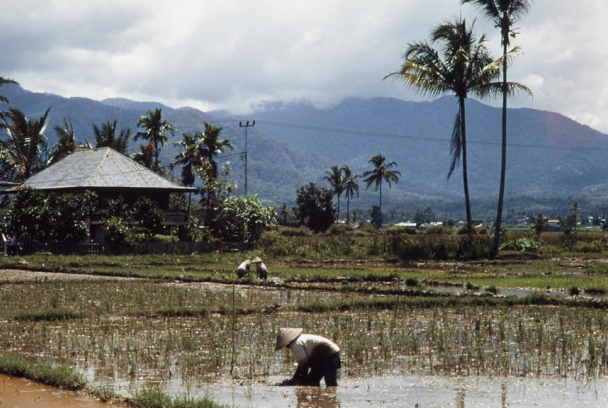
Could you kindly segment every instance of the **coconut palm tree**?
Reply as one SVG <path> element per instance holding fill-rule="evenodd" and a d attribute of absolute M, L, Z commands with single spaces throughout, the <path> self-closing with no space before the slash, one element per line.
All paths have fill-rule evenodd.
<path fill-rule="evenodd" d="M 361 175 L 353 175 L 351 170 L 348 165 L 343 165 L 341 169 L 344 175 L 343 175 L 342 179 L 344 190 L 347 200 L 347 217 L 346 222 L 348 226 L 349 222 L 349 207 L 350 199 L 353 198 L 355 192 L 359 197 L 359 186 L 357 180 L 359 178 L 361 178 Z"/>
<path fill-rule="evenodd" d="M 344 190 L 342 174 L 341 169 L 337 166 L 332 166 L 330 171 L 326 171 L 323 179 L 327 181 L 330 185 L 333 192 L 337 197 L 337 216 L 336 220 L 339 220 L 340 208 L 340 197 Z"/>
<path fill-rule="evenodd" d="M 109 147 L 118 152 L 126 155 L 131 132 L 131 128 L 127 126 L 122 128 L 117 135 L 116 132 L 117 121 L 109 122 L 111 121 L 107 120 L 102 124 L 100 129 L 96 124 L 92 124 L 96 143 L 95 147 L 98 148 L 105 147 Z"/>
<path fill-rule="evenodd" d="M 502 88 L 503 103 L 502 106 L 502 137 L 501 160 L 501 173 L 497 214 L 495 225 L 495 233 L 492 257 L 495 257 L 498 253 L 500 241 L 500 235 L 504 197 L 506 173 L 507 137 L 507 99 L 509 91 L 509 85 L 507 81 L 508 55 L 509 53 L 508 48 L 510 45 L 510 37 L 515 37 L 516 33 L 513 28 L 513 24 L 528 12 L 531 2 L 530 0 L 462 0 L 463 4 L 469 3 L 478 7 L 488 19 L 494 22 L 496 27 L 501 30 L 501 44 L 503 48 L 502 73 L 503 73 Z M 518 51 L 516 46 L 511 52 Z"/>
<path fill-rule="evenodd" d="M 230 139 L 220 139 L 220 133 L 222 128 L 211 125 L 207 123 L 203 123 L 205 128 L 204 133 L 196 132 L 195 137 L 200 141 L 199 145 L 200 155 L 203 161 L 209 162 L 209 177 L 217 180 L 218 174 L 218 166 L 215 160 L 218 155 L 222 153 L 227 149 L 235 150 L 235 148 Z"/>
<path fill-rule="evenodd" d="M 168 137 L 166 133 L 169 132 L 174 133 L 175 129 L 172 124 L 165 120 L 162 120 L 160 108 L 156 108 L 154 111 L 148 110 L 147 114 L 141 117 L 137 121 L 137 127 L 143 128 L 144 132 L 137 132 L 134 137 L 134 140 L 141 138 L 149 141 L 153 143 L 155 161 L 159 167 L 159 156 L 160 150 L 159 145 L 163 147 L 167 145 L 168 141 Z"/>
<path fill-rule="evenodd" d="M 221 128 L 204 123 L 205 128 L 204 132 L 197 131 L 193 135 L 189 133 L 184 133 L 181 141 L 173 142 L 177 146 L 184 150 L 174 158 L 170 165 L 171 170 L 178 165 L 182 165 L 181 177 L 183 185 L 190 186 L 194 185 L 196 173 L 204 173 L 206 181 L 218 179 L 218 165 L 216 161 L 216 157 L 227 149 L 234 150 L 235 146 L 231 143 L 231 139 L 220 139 Z"/>
<path fill-rule="evenodd" d="M 404 55 L 404 61 L 400 70 L 389 74 L 385 78 L 395 75 L 400 77 L 408 85 L 423 95 L 436 96 L 448 93 L 454 93 L 458 99 L 459 108 L 452 134 L 451 143 L 452 160 L 448 174 L 448 180 L 462 158 L 463 177 L 468 231 L 469 235 L 473 233 L 468 184 L 465 101 L 470 93 L 482 97 L 501 92 L 502 84 L 496 81 L 500 73 L 501 59 L 493 60 L 485 44 L 487 38 L 483 35 L 478 39 L 473 35 L 472 28 L 467 26 L 464 18 L 453 22 L 449 22 L 438 25 L 431 32 L 431 42 L 440 44 L 441 50 L 437 51 L 426 42 L 410 43 Z"/>
<path fill-rule="evenodd" d="M 57 142 L 53 147 L 50 158 L 49 164 L 53 164 L 61 160 L 71 154 L 77 149 L 83 146 L 77 143 L 73 126 L 70 120 L 64 117 L 63 120 L 63 127 L 56 125 L 53 128 L 57 135 Z"/>
<path fill-rule="evenodd" d="M 197 138 L 189 133 L 182 134 L 183 140 L 174 142 L 175 145 L 183 149 L 173 160 L 170 165 L 171 170 L 178 165 L 182 166 L 180 179 L 182 184 L 186 186 L 192 186 L 195 181 L 195 170 L 201 163 L 201 159 L 197 143 Z"/>
<path fill-rule="evenodd" d="M 158 172 L 163 170 L 157 166 L 158 162 L 153 162 L 154 152 L 154 145 L 152 141 L 145 145 L 139 145 L 140 151 L 133 155 L 133 160 L 137 162 L 145 167 L 149 169 L 153 169 Z"/>
<path fill-rule="evenodd" d="M 0 112 L 0 116 L 9 140 L 0 141 L 0 177 L 12 181 L 20 182 L 24 181 L 47 166 L 48 162 L 48 140 L 44 134 L 49 118 L 50 107 L 38 120 L 30 120 L 23 112 L 16 108 L 10 108 L 8 112 Z"/>
<path fill-rule="evenodd" d="M 17 82 L 13 80 L 8 78 L 0 77 L 0 87 L 6 84 L 18 84 Z M 9 102 L 7 98 L 1 95 L 0 96 L 0 102 L 7 103 Z"/>
<path fill-rule="evenodd" d="M 363 173 L 363 181 L 367 184 L 366 188 L 369 188 L 373 183 L 375 186 L 375 190 L 380 192 L 379 207 L 380 214 L 381 214 L 382 192 L 382 182 L 386 181 L 390 188 L 392 182 L 398 183 L 401 173 L 395 170 L 389 170 L 398 164 L 394 161 L 386 163 L 386 158 L 381 154 L 376 154 L 367 161 L 373 164 L 374 168 Z"/>

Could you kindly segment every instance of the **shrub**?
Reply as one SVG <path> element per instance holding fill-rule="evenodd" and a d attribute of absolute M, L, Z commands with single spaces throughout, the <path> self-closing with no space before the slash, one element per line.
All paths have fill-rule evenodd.
<path fill-rule="evenodd" d="M 459 235 L 466 235 L 468 230 L 466 226 L 461 226 L 456 229 L 456 234 Z"/>
<path fill-rule="evenodd" d="M 415 235 L 419 232 L 413 227 L 397 227 L 393 226 L 386 230 L 386 233 L 390 235 L 399 235 L 404 234 L 411 235 Z"/>
<path fill-rule="evenodd" d="M 350 233 L 354 231 L 354 228 L 348 225 L 342 224 L 333 224 L 330 228 L 328 232 L 331 235 L 342 235 Z"/>
<path fill-rule="evenodd" d="M 591 242 L 578 242 L 574 245 L 573 250 L 574 252 L 589 253 L 598 253 L 602 252 L 603 248 L 602 242 L 600 241 L 593 241 Z"/>
<path fill-rule="evenodd" d="M 488 258 L 491 253 L 493 245 L 492 239 L 488 236 L 479 236 L 477 237 L 460 239 L 458 242 L 458 246 L 456 252 L 456 258 L 470 260 Z"/>
<path fill-rule="evenodd" d="M 259 243 L 263 248 L 272 246 L 279 242 L 281 238 L 281 234 L 277 231 L 264 231 L 261 236 L 260 239 Z"/>
<path fill-rule="evenodd" d="M 276 225 L 276 221 L 275 208 L 271 206 L 264 207 L 257 195 L 243 197 L 229 197 L 225 199 L 222 205 L 221 219 L 215 225 L 215 230 L 218 237 L 226 241 L 247 242 L 257 242 L 260 238 L 263 232 Z"/>
<path fill-rule="evenodd" d="M 374 229 L 373 225 L 363 222 L 359 225 L 359 230 L 366 232 L 372 232 Z"/>
<path fill-rule="evenodd" d="M 404 235 L 392 239 L 391 245 L 395 254 L 400 258 L 404 260 L 432 259 L 439 260 L 447 259 L 455 247 L 449 237 L 435 236 L 425 236 L 421 235 L 414 237 Z"/>
<path fill-rule="evenodd" d="M 433 225 L 429 227 L 428 227 L 425 233 L 429 235 L 447 235 L 452 233 L 452 229 L 451 228 L 447 228 L 439 225 Z"/>
<path fill-rule="evenodd" d="M 178 242 L 178 237 L 171 235 L 165 235 L 157 234 L 153 236 L 152 236 L 150 240 L 152 242 L 173 243 Z"/>
<path fill-rule="evenodd" d="M 466 282 L 463 286 L 465 290 L 470 291 L 478 289 L 470 282 Z"/>
<path fill-rule="evenodd" d="M 479 228 L 475 228 L 476 234 L 481 235 L 490 235 L 490 234 L 489 230 L 487 226 L 483 226 Z"/>
<path fill-rule="evenodd" d="M 501 245 L 500 249 L 503 250 L 518 251 L 522 252 L 537 253 L 541 251 L 541 245 L 537 241 L 527 238 L 523 237 L 518 239 L 506 242 L 505 244 Z"/>
<path fill-rule="evenodd" d="M 19 236 L 26 235 L 33 239 L 41 241 L 54 240 L 61 242 L 82 241 L 88 239 L 89 229 L 88 219 L 97 202 L 97 195 L 91 192 L 79 193 L 48 193 L 38 190 L 25 188 L 19 190 L 12 201 L 6 216 L 9 227 L 9 233 Z"/>
<path fill-rule="evenodd" d="M 298 228 L 292 227 L 280 227 L 278 230 L 281 235 L 291 237 L 302 237 L 309 236 L 311 235 L 311 231 L 307 228 L 304 226 L 302 226 Z"/>
<path fill-rule="evenodd" d="M 103 228 L 106 233 L 105 239 L 109 242 L 115 244 L 121 244 L 125 243 L 129 230 L 127 226 L 122 222 L 120 218 L 116 217 L 112 217 L 107 220 L 103 223 Z"/>

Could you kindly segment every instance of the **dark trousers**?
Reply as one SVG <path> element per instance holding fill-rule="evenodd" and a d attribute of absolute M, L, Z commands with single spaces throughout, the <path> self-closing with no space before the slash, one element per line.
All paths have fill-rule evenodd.
<path fill-rule="evenodd" d="M 312 386 L 320 386 L 320 380 L 324 377 L 327 386 L 337 386 L 337 370 L 341 367 L 340 352 L 336 352 L 328 356 L 311 361 L 310 367 L 310 371 L 308 374 L 308 384 Z"/>

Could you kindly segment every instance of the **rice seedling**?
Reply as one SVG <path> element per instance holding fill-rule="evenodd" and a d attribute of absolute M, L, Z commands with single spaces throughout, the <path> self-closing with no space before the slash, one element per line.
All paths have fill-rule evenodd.
<path fill-rule="evenodd" d="M 134 392 L 134 395 L 126 400 L 128 405 L 138 408 L 223 408 L 228 406 L 216 402 L 208 396 L 198 397 L 187 393 L 173 397 L 161 386 L 146 388 Z"/>
<path fill-rule="evenodd" d="M 96 396 L 101 402 L 108 402 L 118 397 L 118 396 L 113 385 L 101 385 L 92 389 L 92 394 Z"/>

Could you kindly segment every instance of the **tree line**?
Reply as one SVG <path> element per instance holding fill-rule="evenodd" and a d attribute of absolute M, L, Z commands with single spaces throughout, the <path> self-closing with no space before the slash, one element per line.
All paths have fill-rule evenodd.
<path fill-rule="evenodd" d="M 161 149 L 168 144 L 169 135 L 176 132 L 175 126 L 162 118 L 162 109 L 151 109 L 137 120 L 137 133 L 127 126 L 119 129 L 116 120 L 92 125 L 93 141 L 78 142 L 71 121 L 64 117 L 62 126 L 54 126 L 57 137 L 57 143 L 51 147 L 45 133 L 49 120 L 50 108 L 39 118 L 31 119 L 16 107 L 11 107 L 6 111 L 0 111 L 0 129 L 4 130 L 7 137 L 0 141 L 0 180 L 9 182 L 20 183 L 79 149 L 103 148 L 108 147 L 128 157 L 129 141 L 143 140 L 138 152 L 129 157 L 159 175 L 168 177 L 169 173 L 159 158 Z M 220 167 L 216 158 L 226 150 L 235 150 L 231 140 L 220 137 L 222 128 L 203 122 L 203 130 L 192 133 L 183 133 L 182 139 L 173 143 L 181 149 L 168 166 L 169 170 L 179 169 L 179 184 L 191 187 L 197 185 L 198 203 L 191 208 L 190 200 L 176 199 L 173 204 L 194 216 L 189 231 L 189 239 L 207 239 L 216 238 L 228 241 L 250 242 L 259 239 L 263 230 L 275 224 L 274 207 L 264 207 L 257 196 L 235 197 L 231 194 L 236 190 L 236 185 L 227 181 L 231 169 L 229 165 Z M 56 223 L 54 229 L 44 222 L 58 218 L 55 213 L 83 204 L 80 198 L 66 196 L 64 200 L 54 196 L 44 202 L 55 204 L 36 208 L 38 216 L 32 219 L 32 208 L 12 209 L 7 213 L 22 225 L 11 225 L 14 231 L 51 239 L 85 238 L 86 223 L 71 222 L 71 226 L 77 225 L 76 230 L 70 230 L 70 226 Z M 106 233 L 118 241 L 127 239 L 125 231 L 125 219 L 134 217 L 148 234 L 166 232 L 162 225 L 163 217 L 152 201 L 141 198 L 130 208 L 119 200 L 111 202 L 103 215 L 106 219 Z M 14 197 L 20 206 L 41 201 L 40 192 L 22 192 Z M 77 218 L 86 218 L 91 213 L 87 211 L 69 211 Z M 0 86 L 7 84 L 18 84 L 14 80 L 0 77 Z M 88 197 L 83 207 L 89 208 L 97 197 Z M 0 102 L 8 103 L 8 99 L 0 94 Z"/>

